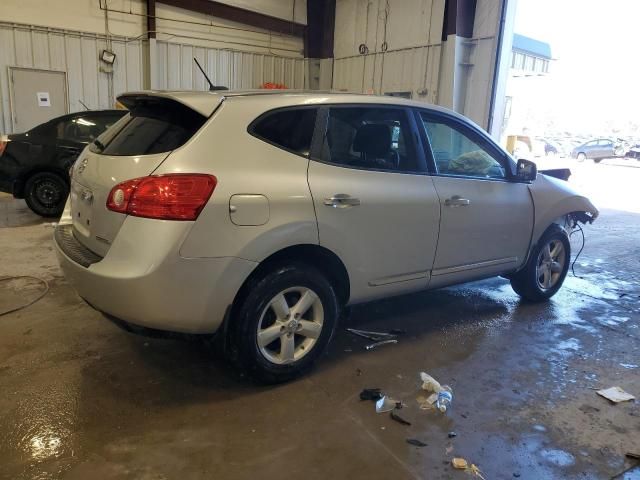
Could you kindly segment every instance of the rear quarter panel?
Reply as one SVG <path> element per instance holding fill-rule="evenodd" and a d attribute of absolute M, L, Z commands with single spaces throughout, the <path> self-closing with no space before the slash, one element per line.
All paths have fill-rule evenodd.
<path fill-rule="evenodd" d="M 207 173 L 217 176 L 217 185 L 211 197 L 180 249 L 180 255 L 187 258 L 208 257 L 236 257 L 259 262 L 279 250 L 293 245 L 318 243 L 318 234 L 315 213 L 307 179 L 308 159 L 291 153 L 269 144 L 247 133 L 247 126 L 263 112 L 282 105 L 274 104 L 272 98 L 247 98 L 237 97 L 225 100 L 205 126 L 197 133 L 197 139 L 170 156 L 155 173 L 161 174 L 177 172 L 192 173 Z M 262 225 L 244 226 L 233 224 L 230 215 L 230 198 L 238 194 L 253 195 L 262 195 L 268 199 L 268 221 Z"/>

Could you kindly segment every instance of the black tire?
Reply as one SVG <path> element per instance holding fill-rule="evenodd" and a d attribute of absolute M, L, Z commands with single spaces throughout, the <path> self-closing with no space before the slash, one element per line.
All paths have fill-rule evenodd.
<path fill-rule="evenodd" d="M 598 164 L 599 163 L 604 159 L 598 158 L 596 159 L 594 159 L 594 163 Z"/>
<path fill-rule="evenodd" d="M 587 158 L 586 154 L 583 152 L 579 152 L 576 157 L 578 161 L 582 162 L 586 160 Z"/>
<path fill-rule="evenodd" d="M 234 307 L 229 326 L 228 353 L 231 361 L 245 373 L 255 380 L 269 384 L 285 382 L 294 379 L 309 370 L 317 359 L 325 350 L 334 332 L 339 314 L 339 304 L 335 291 L 326 277 L 312 266 L 300 263 L 292 263 L 274 267 L 251 279 Z M 269 328 L 275 325 L 281 329 L 290 328 L 291 319 L 286 316 L 287 327 L 283 327 L 281 321 L 275 319 L 276 313 L 269 305 L 281 292 L 299 287 L 313 291 L 320 303 L 317 308 L 315 303 L 299 320 L 306 320 L 309 311 L 315 317 L 316 309 L 322 313 L 323 320 L 319 335 L 313 344 L 305 352 L 303 343 L 308 337 L 297 334 L 295 326 L 291 327 L 295 333 L 283 335 L 267 345 L 258 346 L 258 328 Z M 293 337 L 295 351 L 301 353 L 302 357 L 289 363 L 274 363 L 282 357 L 284 347 L 281 338 L 285 339 Z M 297 301 L 295 295 L 303 295 L 295 292 L 284 293 L 288 306 L 293 311 L 293 306 Z M 276 354 L 278 347 L 280 351 Z"/>
<path fill-rule="evenodd" d="M 69 192 L 69 188 L 67 182 L 60 176 L 54 173 L 48 172 L 41 172 L 33 175 L 27 180 L 24 193 L 26 203 L 33 212 L 44 217 L 59 217 L 63 211 Z"/>
<path fill-rule="evenodd" d="M 523 269 L 511 276 L 511 285 L 515 292 L 524 299 L 533 302 L 540 302 L 548 299 L 555 295 L 562 285 L 566 277 L 570 265 L 571 255 L 570 244 L 569 239 L 565 231 L 559 226 L 554 224 L 544 233 L 531 253 L 526 265 Z M 545 277 L 541 275 L 538 266 L 546 262 L 543 251 L 547 245 L 556 244 L 559 242 L 563 246 L 561 269 L 557 272 L 553 272 L 550 265 L 549 275 L 552 279 L 554 274 L 559 274 L 555 279 L 553 285 L 548 288 L 544 288 L 541 284 L 540 279 Z"/>

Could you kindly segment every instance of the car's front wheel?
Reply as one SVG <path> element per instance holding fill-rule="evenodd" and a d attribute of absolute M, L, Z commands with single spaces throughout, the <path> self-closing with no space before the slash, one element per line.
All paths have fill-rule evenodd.
<path fill-rule="evenodd" d="M 546 300 L 552 297 L 561 287 L 567 274 L 570 263 L 570 242 L 564 229 L 557 225 L 553 225 L 543 235 L 531 254 L 525 268 L 511 276 L 511 285 L 515 292 L 526 300 L 537 302 Z"/>
<path fill-rule="evenodd" d="M 66 181 L 60 176 L 54 173 L 48 172 L 42 172 L 32 175 L 27 181 L 25 187 L 25 200 L 29 208 L 35 213 L 44 217 L 57 217 L 62 213 L 69 191 Z"/>
<path fill-rule="evenodd" d="M 587 158 L 585 153 L 581 152 L 577 154 L 577 160 L 581 162 L 584 162 L 586 159 Z"/>
<path fill-rule="evenodd" d="M 333 334 L 338 316 L 339 308 L 336 293 L 327 278 L 315 268 L 306 264 L 292 263 L 271 269 L 252 279 L 246 289 L 246 294 L 241 298 L 230 321 L 230 351 L 232 360 L 252 377 L 264 383 L 277 383 L 291 380 L 308 370 L 325 349 Z"/>

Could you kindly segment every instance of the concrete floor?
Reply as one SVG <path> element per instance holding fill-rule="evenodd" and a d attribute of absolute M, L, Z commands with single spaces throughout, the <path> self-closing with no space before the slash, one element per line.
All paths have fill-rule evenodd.
<path fill-rule="evenodd" d="M 0 196 L 0 275 L 34 275 L 49 281 L 50 293 L 31 307 L 0 318 L 0 479 L 160 479 L 351 478 L 355 479 L 466 478 L 468 474 L 451 469 L 450 458 L 459 455 L 478 465 L 487 479 L 612 478 L 631 468 L 622 478 L 640 478 L 626 451 L 640 451 L 640 402 L 613 404 L 595 394 L 595 388 L 617 385 L 640 397 L 640 201 L 626 189 L 640 184 L 640 163 L 594 165 L 589 162 L 577 165 L 573 182 L 587 188 L 607 207 L 596 224 L 586 229 L 587 244 L 573 276 L 549 304 L 522 305 L 503 278 L 398 298 L 355 308 L 348 324 L 369 330 L 399 328 L 407 331 L 398 344 L 364 352 L 364 342 L 340 329 L 327 355 L 309 376 L 289 384 L 268 388 L 254 386 L 228 370 L 202 339 L 147 338 L 124 331 L 82 302 L 60 275 L 51 246 L 52 226 L 30 214 L 22 202 Z M 454 388 L 454 406 L 447 416 L 418 409 L 419 371 L 426 371 Z M 357 397 L 363 387 L 378 387 L 406 403 L 403 413 L 412 426 L 398 424 Z M 43 287 L 33 279 L 0 282 L 0 312 L 36 296 Z M 429 445 L 422 448 L 406 444 L 406 438 L 418 438 Z"/>

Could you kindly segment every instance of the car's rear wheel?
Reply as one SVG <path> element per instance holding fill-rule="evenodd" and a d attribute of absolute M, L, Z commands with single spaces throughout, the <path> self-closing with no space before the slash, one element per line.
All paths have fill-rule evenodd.
<path fill-rule="evenodd" d="M 581 162 L 584 162 L 586 159 L 587 158 L 585 153 L 581 152 L 577 154 L 577 160 Z"/>
<path fill-rule="evenodd" d="M 566 277 L 570 263 L 570 243 L 566 233 L 559 225 L 554 225 L 545 232 L 532 252 L 524 269 L 511 276 L 511 285 L 515 292 L 526 300 L 537 302 L 549 299 L 560 289 Z"/>
<path fill-rule="evenodd" d="M 298 263 L 292 263 L 271 269 L 251 280 L 234 311 L 229 328 L 231 358 L 241 369 L 260 382 L 277 383 L 290 380 L 306 372 L 324 351 L 334 332 L 339 310 L 337 297 L 333 288 L 325 276 L 312 266 Z"/>
<path fill-rule="evenodd" d="M 25 200 L 30 209 L 35 213 L 44 217 L 57 217 L 62 213 L 69 191 L 66 181 L 60 176 L 54 173 L 48 172 L 42 172 L 32 175 L 27 181 L 25 187 Z"/>
<path fill-rule="evenodd" d="M 596 164 L 601 162 L 604 159 L 600 158 L 596 158 L 595 160 L 594 158 L 594 163 L 596 163 Z"/>

